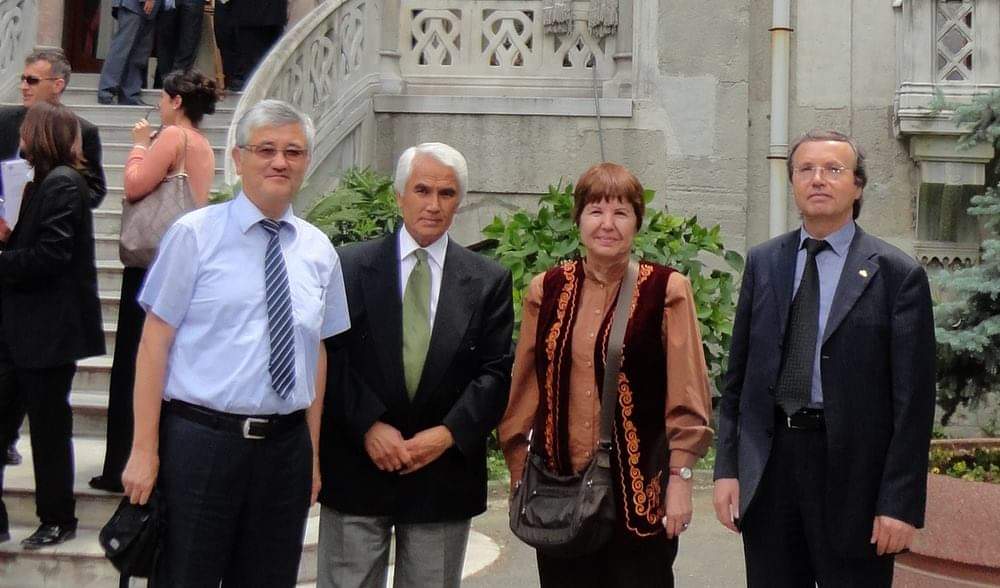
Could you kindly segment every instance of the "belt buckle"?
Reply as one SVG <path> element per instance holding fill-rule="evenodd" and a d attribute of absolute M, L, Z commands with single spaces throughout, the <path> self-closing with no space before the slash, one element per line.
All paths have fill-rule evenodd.
<path fill-rule="evenodd" d="M 248 439 L 262 440 L 266 438 L 264 435 L 258 435 L 250 432 L 251 426 L 255 423 L 265 424 L 268 423 L 268 419 L 264 419 L 251 417 L 247 417 L 243 422 L 242 429 L 243 438 Z"/>
<path fill-rule="evenodd" d="M 792 419 L 792 415 L 786 415 L 786 418 L 787 428 L 791 430 L 798 430 L 802 428 L 794 424 L 793 423 Z"/>

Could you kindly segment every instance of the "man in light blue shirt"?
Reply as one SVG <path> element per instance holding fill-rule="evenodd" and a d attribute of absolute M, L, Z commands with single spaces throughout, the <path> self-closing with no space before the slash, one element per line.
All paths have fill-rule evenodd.
<path fill-rule="evenodd" d="M 306 515 L 319 490 L 317 445 L 325 382 L 326 354 L 320 340 L 347 330 L 349 325 L 340 259 L 321 231 L 295 216 L 290 208 L 308 167 L 315 132 L 309 119 L 286 103 L 268 99 L 251 108 L 238 123 L 233 155 L 244 189 L 234 200 L 185 215 L 166 233 L 138 300 L 148 313 L 137 358 L 135 397 L 135 442 L 122 480 L 132 503 L 145 503 L 155 482 L 168 506 L 165 548 L 155 573 L 161 585 L 295 586 Z"/>

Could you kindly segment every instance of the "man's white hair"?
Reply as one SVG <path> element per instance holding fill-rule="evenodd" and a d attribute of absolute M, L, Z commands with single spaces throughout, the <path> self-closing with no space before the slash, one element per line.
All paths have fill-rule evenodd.
<path fill-rule="evenodd" d="M 412 172 L 413 162 L 417 156 L 430 156 L 440 163 L 452 169 L 457 177 L 459 194 L 460 198 L 464 198 L 467 189 L 468 171 L 466 159 L 458 150 L 444 143 L 428 142 L 408 148 L 401 155 L 397 164 L 394 179 L 394 189 L 400 195 L 404 193 L 406 185 Z"/>
<path fill-rule="evenodd" d="M 283 126 L 291 124 L 297 124 L 301 126 L 307 142 L 306 147 L 311 155 L 315 141 L 315 128 L 310 117 L 286 102 L 274 99 L 267 99 L 261 101 L 253 106 L 242 116 L 237 124 L 236 133 L 236 144 L 241 147 L 246 146 L 253 131 L 261 127 L 269 126 Z"/>

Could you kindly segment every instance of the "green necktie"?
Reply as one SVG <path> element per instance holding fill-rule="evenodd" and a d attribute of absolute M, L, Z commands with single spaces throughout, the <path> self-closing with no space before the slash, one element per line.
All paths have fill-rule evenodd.
<path fill-rule="evenodd" d="M 402 345 L 405 382 L 409 398 L 412 400 L 417 390 L 427 353 L 431 334 L 430 315 L 430 302 L 431 280 L 426 249 L 416 249 L 414 252 L 417 262 L 410 274 L 404 291 L 403 302 L 403 326 Z"/>

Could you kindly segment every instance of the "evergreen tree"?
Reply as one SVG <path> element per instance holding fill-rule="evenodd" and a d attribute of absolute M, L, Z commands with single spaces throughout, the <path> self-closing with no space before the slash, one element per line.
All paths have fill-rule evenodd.
<path fill-rule="evenodd" d="M 942 425 L 946 425 L 957 409 L 963 406 L 978 408 L 990 392 L 1000 392 L 1000 184 L 987 188 L 984 194 L 973 197 L 967 213 L 982 218 L 985 231 L 979 264 L 951 271 L 943 271 L 934 279 L 941 291 L 941 298 L 935 309 L 938 356 L 938 402 L 942 409 Z M 971 126 L 971 131 L 963 135 L 959 145 L 972 145 L 987 141 L 1000 148 L 1000 91 L 976 98 L 973 103 L 956 108 L 956 118 L 961 125 Z M 1000 177 L 999 164 L 994 176 Z"/>

